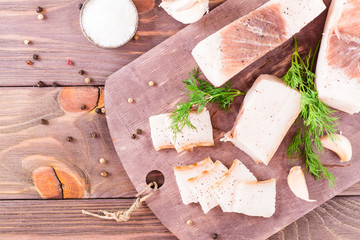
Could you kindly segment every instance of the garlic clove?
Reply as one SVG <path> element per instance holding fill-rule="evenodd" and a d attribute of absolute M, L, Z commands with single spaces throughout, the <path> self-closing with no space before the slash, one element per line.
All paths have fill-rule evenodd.
<path fill-rule="evenodd" d="M 313 202 L 317 200 L 310 200 L 309 198 L 309 194 L 307 186 L 305 179 L 304 174 L 300 166 L 295 166 L 290 169 L 290 171 L 288 177 L 288 185 L 291 191 L 299 198 L 309 202 Z"/>
<path fill-rule="evenodd" d="M 334 141 L 327 135 L 321 138 L 320 140 L 323 145 L 323 147 L 330 150 L 334 152 L 340 157 L 342 163 L 343 162 L 350 161 L 352 156 L 352 147 L 350 142 L 345 136 L 338 134 L 334 134 Z"/>
<path fill-rule="evenodd" d="M 186 10 L 190 8 L 194 5 L 196 4 L 197 0 L 163 0 L 161 4 L 160 3 L 160 7 L 164 8 L 167 11 L 181 11 Z"/>
<path fill-rule="evenodd" d="M 175 0 L 173 1 L 163 1 L 160 5 L 168 14 L 178 21 L 187 24 L 193 23 L 201 19 L 204 14 L 208 11 L 209 0 Z"/>

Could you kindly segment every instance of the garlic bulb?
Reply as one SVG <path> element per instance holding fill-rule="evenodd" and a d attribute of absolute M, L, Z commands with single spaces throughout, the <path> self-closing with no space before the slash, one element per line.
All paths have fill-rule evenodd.
<path fill-rule="evenodd" d="M 331 138 L 327 135 L 325 136 L 320 139 L 322 144 L 323 144 L 323 147 L 335 152 L 340 158 L 341 162 L 350 161 L 352 156 L 352 147 L 350 142 L 345 136 L 337 134 L 336 134 L 332 137 L 334 137 L 334 141 L 330 139 Z"/>
<path fill-rule="evenodd" d="M 193 23 L 201 19 L 204 14 L 208 11 L 209 0 L 163 0 L 161 4 L 160 5 L 168 14 L 178 21 L 187 24 Z"/>
<path fill-rule="evenodd" d="M 299 198 L 309 202 L 313 202 L 316 200 L 310 200 L 309 198 L 309 194 L 307 186 L 303 172 L 300 166 L 295 166 L 290 169 L 290 171 L 288 177 L 288 184 L 291 191 Z"/>

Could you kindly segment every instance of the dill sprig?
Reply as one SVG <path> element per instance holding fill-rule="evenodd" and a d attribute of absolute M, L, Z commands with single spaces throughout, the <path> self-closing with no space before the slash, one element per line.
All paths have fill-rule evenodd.
<path fill-rule="evenodd" d="M 190 118 L 190 112 L 195 108 L 197 108 L 197 113 L 200 113 L 208 103 L 215 103 L 219 104 L 219 107 L 223 109 L 228 110 L 233 102 L 234 98 L 239 95 L 245 95 L 245 93 L 236 89 L 231 89 L 231 84 L 227 83 L 224 87 L 218 88 L 213 86 L 204 80 L 200 79 L 199 77 L 201 73 L 198 68 L 195 68 L 193 72 L 194 73 L 190 73 L 190 78 L 182 82 L 185 84 L 185 91 L 188 98 L 188 102 L 181 102 L 177 104 L 177 108 L 173 111 L 170 117 L 172 121 L 170 128 L 174 134 L 174 138 L 176 139 L 176 134 L 181 133 L 184 127 L 186 126 L 193 129 L 197 128 L 191 123 Z"/>
<path fill-rule="evenodd" d="M 304 62 L 299 54 L 298 49 L 297 39 L 294 37 L 294 52 L 292 56 L 291 67 L 282 79 L 290 86 L 295 89 L 298 89 L 301 95 L 301 111 L 298 118 L 298 122 L 300 121 L 300 127 L 287 149 L 287 153 L 291 158 L 298 157 L 303 157 L 305 160 L 306 169 L 317 179 L 325 178 L 328 182 L 329 186 L 333 188 L 336 180 L 334 176 L 321 163 L 319 155 L 314 152 L 314 145 L 318 152 L 323 153 L 324 149 L 320 139 L 325 133 L 331 137 L 337 132 L 337 118 L 331 115 L 337 111 L 332 110 L 318 98 L 318 92 L 314 83 L 315 75 L 312 71 L 313 71 L 314 60 L 319 48 L 320 42 L 319 41 L 313 55 L 311 49 Z"/>

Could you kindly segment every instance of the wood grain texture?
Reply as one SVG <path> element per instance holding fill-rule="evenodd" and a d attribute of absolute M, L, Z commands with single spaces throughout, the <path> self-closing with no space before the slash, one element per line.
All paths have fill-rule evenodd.
<path fill-rule="evenodd" d="M 200 21 L 186 28 L 149 51 L 108 78 L 105 89 L 105 103 L 107 107 L 107 119 L 115 147 L 130 178 L 138 191 L 144 188 L 143 178 L 152 170 L 160 170 L 165 175 L 165 183 L 158 193 L 156 199 L 150 199 L 147 204 L 157 217 L 180 239 L 206 239 L 211 231 L 216 231 L 227 239 L 262 239 L 269 236 L 360 180 L 357 170 L 360 166 L 359 158 L 360 150 L 356 145 L 360 138 L 359 114 L 351 116 L 343 113 L 337 113 L 341 119 L 339 127 L 354 145 L 353 160 L 350 164 L 341 164 L 336 156 L 328 151 L 322 156 L 322 160 L 337 179 L 337 184 L 334 190 L 330 189 L 326 181 L 316 181 L 310 174 L 306 176 L 311 198 L 318 201 L 314 203 L 308 203 L 296 198 L 287 185 L 287 176 L 290 168 L 286 148 L 297 128 L 292 128 L 268 166 L 257 165 L 244 153 L 229 143 L 223 143 L 218 140 L 231 128 L 238 113 L 242 98 L 237 98 L 229 114 L 214 107 L 209 108 L 214 130 L 215 148 L 198 148 L 192 153 L 177 154 L 174 150 L 168 150 L 156 152 L 152 146 L 148 118 L 153 115 L 172 111 L 179 100 L 184 99 L 181 95 L 182 81 L 188 77 L 188 73 L 196 64 L 190 53 L 195 44 L 222 27 L 266 2 L 267 1 L 236 1 L 229 0 L 211 12 Z M 181 200 L 172 170 L 174 166 L 185 165 L 199 161 L 208 156 L 215 160 L 221 160 L 228 168 L 234 159 L 240 159 L 254 174 L 260 180 L 277 178 L 277 200 L 276 213 L 269 219 L 249 217 L 240 214 L 224 213 L 217 207 L 205 215 L 197 204 L 184 205 Z M 283 76 L 289 67 L 291 55 L 293 51 L 292 40 L 289 40 L 248 67 L 232 79 L 233 87 L 247 91 L 251 86 L 255 78 L 262 73 L 273 74 L 277 76 Z M 299 39 L 301 52 L 306 52 L 315 47 L 321 35 L 326 15 L 325 11 L 295 36 Z M 189 219 L 203 223 L 193 228 L 184 228 L 178 225 L 178 219 Z M 138 127 L 142 127 L 145 134 L 129 142 L 120 136 L 129 135 Z M 155 78 L 157 87 L 150 87 L 146 84 Z M 130 105 L 127 101 L 128 96 L 136 101 Z M 295 160 L 293 165 L 304 164 L 299 160 Z"/>
<path fill-rule="evenodd" d="M 94 108 L 103 105 L 103 89 L 95 87 L 72 87 L 70 88 L 0 88 L 0 105 L 4 107 L 0 113 L 0 166 L 0 199 L 33 199 L 42 198 L 83 198 L 116 197 L 132 197 L 136 194 L 115 152 L 106 124 L 105 115 L 95 113 Z M 107 162 L 103 164 L 98 163 L 101 157 L 105 158 Z M 45 125 L 39 124 L 42 118 L 49 122 Z M 108 171 L 108 176 L 104 177 L 100 175 L 102 171 Z M 98 133 L 96 139 L 91 136 L 92 132 Z M 85 104 L 86 108 L 81 111 L 80 104 Z M 72 142 L 66 141 L 69 136 L 73 138 Z"/>
<path fill-rule="evenodd" d="M 137 34 L 140 39 L 131 41 L 118 49 L 102 49 L 91 44 L 82 34 L 79 23 L 79 13 L 78 4 L 83 1 L 66 0 L 56 1 L 52 0 L 22 1 L 5 0 L 1 1 L 0 16 L 0 86 L 34 86 L 40 79 L 50 85 L 54 80 L 62 85 L 84 85 L 85 77 L 91 77 L 91 84 L 98 85 L 103 85 L 106 77 L 152 48 L 181 29 L 186 26 L 178 22 L 168 15 L 163 9 L 158 7 L 160 0 L 134 0 L 138 10 L 140 19 Z M 41 21 L 37 19 L 37 14 L 35 10 L 37 6 L 43 7 L 45 19 Z M 26 65 L 25 60 L 32 60 L 33 54 L 38 54 L 40 58 L 30 66 Z M 226 0 L 210 0 L 211 9 Z M 22 42 L 26 39 L 31 40 L 31 44 L 26 45 Z M 69 67 L 66 63 L 69 58 L 74 64 Z M 77 73 L 82 68 L 86 73 L 82 76 Z"/>
<path fill-rule="evenodd" d="M 106 221 L 85 216 L 80 213 L 83 208 L 94 212 L 100 209 L 112 211 L 129 207 L 132 203 L 134 199 L 92 199 L 90 200 L 64 200 L 60 201 L 52 200 L 28 200 L 0 201 L 0 209 L 2 213 L 0 216 L 0 239 L 7 239 L 118 239 L 155 239 L 172 240 L 177 238 L 169 232 L 145 205 L 133 214 L 131 219 L 127 222 L 118 223 L 114 221 Z M 269 240 L 297 239 L 301 240 L 310 239 L 319 239 L 334 240 L 341 239 L 356 240 L 360 238 L 360 197 L 335 197 L 296 221 L 269 238 Z M 178 219 L 178 225 L 187 228 L 192 226 L 185 225 L 185 219 Z M 218 239 L 226 239 L 220 233 Z M 206 239 L 212 239 L 208 235 Z M 195 221 L 192 227 L 196 226 Z"/>

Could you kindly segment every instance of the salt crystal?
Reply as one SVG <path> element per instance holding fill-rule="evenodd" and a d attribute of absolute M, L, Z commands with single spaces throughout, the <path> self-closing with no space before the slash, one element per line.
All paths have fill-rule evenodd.
<path fill-rule="evenodd" d="M 138 14 L 135 6 L 131 0 L 89 0 L 83 7 L 81 17 L 81 24 L 84 33 L 90 41 L 101 47 L 110 48 L 119 47 L 127 42 L 135 35 L 138 22 Z"/>

